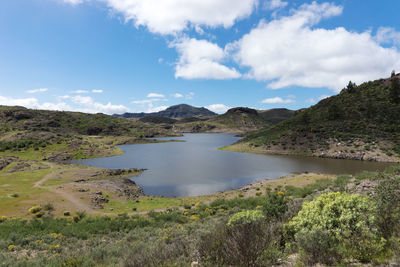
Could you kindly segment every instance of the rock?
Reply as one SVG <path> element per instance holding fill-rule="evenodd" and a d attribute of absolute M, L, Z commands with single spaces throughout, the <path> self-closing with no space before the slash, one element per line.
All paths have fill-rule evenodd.
<path fill-rule="evenodd" d="M 87 192 L 90 190 L 88 189 L 80 188 L 76 191 L 81 192 Z"/>
<path fill-rule="evenodd" d="M 92 203 L 93 203 L 96 208 L 104 209 L 104 208 L 103 204 L 106 203 L 110 202 L 109 201 L 108 199 L 100 195 L 93 195 L 91 198 Z"/>

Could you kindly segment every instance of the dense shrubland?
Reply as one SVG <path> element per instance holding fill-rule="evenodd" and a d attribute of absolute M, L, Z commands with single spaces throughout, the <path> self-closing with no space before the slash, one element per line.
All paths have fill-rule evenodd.
<path fill-rule="evenodd" d="M 203 266 L 268 266 L 285 263 L 290 265 L 309 266 L 318 263 L 328 265 L 345 265 L 351 262 L 380 264 L 390 262 L 399 262 L 400 232 L 400 167 L 392 167 L 383 172 L 364 172 L 354 176 L 339 176 L 333 180 L 322 180 L 302 188 L 292 187 L 279 187 L 268 190 L 262 195 L 250 198 L 218 199 L 208 204 L 197 203 L 193 206 L 188 206 L 163 212 L 151 212 L 146 215 L 129 216 L 124 214 L 114 217 L 88 217 L 84 213 L 74 214 L 66 214 L 65 218 L 55 218 L 48 216 L 30 220 L 0 217 L 0 263 L 16 266 L 82 266 L 105 265 L 138 266 L 188 266 L 192 261 L 197 261 Z M 373 191 L 354 195 L 353 188 L 362 183 L 370 182 L 376 185 Z"/>

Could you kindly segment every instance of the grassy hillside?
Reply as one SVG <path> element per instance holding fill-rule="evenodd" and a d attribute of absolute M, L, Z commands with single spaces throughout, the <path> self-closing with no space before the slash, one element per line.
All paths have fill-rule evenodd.
<path fill-rule="evenodd" d="M 383 79 L 364 83 L 358 86 L 351 83 L 337 95 L 324 99 L 312 107 L 299 111 L 292 117 L 276 125 L 248 135 L 241 143 L 248 145 L 248 149 L 255 149 L 279 153 L 292 154 L 302 154 L 331 157 L 376 160 L 386 160 L 393 161 L 400 153 L 400 94 L 397 88 L 400 76 L 398 75 L 390 79 Z"/>

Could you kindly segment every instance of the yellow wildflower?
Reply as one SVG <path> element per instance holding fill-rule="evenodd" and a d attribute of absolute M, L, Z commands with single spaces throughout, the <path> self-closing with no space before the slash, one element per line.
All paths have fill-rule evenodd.
<path fill-rule="evenodd" d="M 30 213 L 34 213 L 33 214 L 38 212 L 41 211 L 42 208 L 39 206 L 34 206 L 30 208 L 29 211 Z"/>
<path fill-rule="evenodd" d="M 198 207 L 200 204 L 200 202 L 196 202 L 195 205 L 195 207 Z"/>
<path fill-rule="evenodd" d="M 193 216 L 190 216 L 190 219 L 194 220 L 198 220 L 199 218 L 199 217 L 195 215 L 191 215 Z"/>
<path fill-rule="evenodd" d="M 279 195 L 283 195 L 284 193 L 285 192 L 278 191 L 277 194 Z"/>

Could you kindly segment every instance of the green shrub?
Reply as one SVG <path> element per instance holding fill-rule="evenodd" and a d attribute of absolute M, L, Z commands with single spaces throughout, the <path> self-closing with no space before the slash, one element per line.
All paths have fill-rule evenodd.
<path fill-rule="evenodd" d="M 34 206 L 30 208 L 29 211 L 30 212 L 34 214 L 42 210 L 43 209 L 39 206 Z"/>
<path fill-rule="evenodd" d="M 287 208 L 287 200 L 285 197 L 284 193 L 279 191 L 277 192 L 273 192 L 267 191 L 267 193 L 265 196 L 265 200 L 262 206 L 263 206 L 263 211 L 266 216 L 270 218 L 277 218 L 281 216 L 286 212 Z"/>
<path fill-rule="evenodd" d="M 290 238 L 293 238 L 299 248 L 304 254 L 306 258 L 321 262 L 327 264 L 331 264 L 343 258 L 354 258 L 363 262 L 367 262 L 378 256 L 383 250 L 386 241 L 381 237 L 377 229 L 376 214 L 376 204 L 367 197 L 360 195 L 351 195 L 344 193 L 328 193 L 320 196 L 311 202 L 305 202 L 300 212 L 286 226 L 286 232 Z M 327 252 L 330 256 L 321 258 L 315 256 L 319 251 L 314 249 L 321 247 L 329 247 L 332 249 Z M 322 234 L 324 238 L 319 238 Z"/>
<path fill-rule="evenodd" d="M 279 253 L 279 258 L 283 254 L 276 251 L 284 251 L 279 245 L 281 240 L 281 223 L 274 221 L 267 222 L 263 220 L 259 220 L 251 223 L 233 225 L 229 226 L 225 224 L 220 225 L 212 232 L 203 236 L 198 246 L 198 250 L 202 266 L 270 266 L 276 262 L 278 257 L 277 253 Z M 271 250 L 266 249 L 271 248 Z"/>
<path fill-rule="evenodd" d="M 53 211 L 54 209 L 54 205 L 52 203 L 48 203 L 44 205 L 43 208 L 45 211 Z"/>
<path fill-rule="evenodd" d="M 245 211 L 239 212 L 233 215 L 229 220 L 227 224 L 227 226 L 238 225 L 243 224 L 247 224 L 261 220 L 262 220 L 265 218 L 262 212 L 263 211 L 257 210 L 247 210 L 249 211 Z"/>
<path fill-rule="evenodd" d="M 385 237 L 387 238 L 391 237 L 394 232 L 400 233 L 400 177 L 396 176 L 384 176 L 384 178 L 380 181 L 379 185 L 375 189 L 374 200 L 376 201 L 378 209 L 378 223 L 381 230 Z"/>

